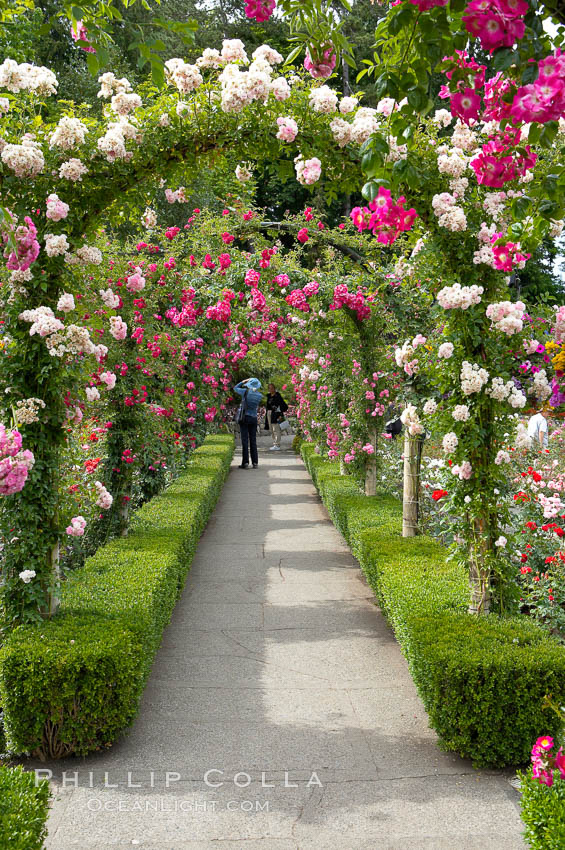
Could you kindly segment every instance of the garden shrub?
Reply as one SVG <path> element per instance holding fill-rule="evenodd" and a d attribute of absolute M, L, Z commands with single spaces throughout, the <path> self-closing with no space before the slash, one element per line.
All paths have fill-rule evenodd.
<path fill-rule="evenodd" d="M 21 627 L 12 632 L 0 652 L 0 695 L 7 741 L 12 753 L 29 752 L 40 758 L 56 758 L 74 754 L 80 755 L 110 745 L 135 717 L 140 697 L 163 633 L 183 586 L 199 539 L 226 479 L 235 444 L 232 436 L 213 436 L 191 454 L 185 471 L 171 486 L 134 514 L 129 537 L 114 539 L 93 556 L 63 584 L 61 606 L 55 618 L 40 625 Z"/>
<path fill-rule="evenodd" d="M 556 772 L 554 784 L 550 787 L 541 783 L 533 776 L 530 768 L 526 774 L 520 774 L 522 796 L 521 801 L 521 816 L 525 826 L 524 836 L 532 850 L 562 850 L 565 845 L 565 780 L 560 779 Z"/>
<path fill-rule="evenodd" d="M 540 733 L 556 734 L 560 721 L 542 708 L 545 695 L 552 694 L 557 701 L 565 702 L 565 650 L 546 631 L 522 617 L 503 618 L 495 614 L 479 618 L 467 615 L 468 589 L 465 571 L 447 558 L 445 549 L 429 537 L 401 538 L 401 507 L 397 500 L 386 496 L 364 497 L 349 476 L 339 476 L 339 464 L 323 461 L 305 444 L 300 451 L 334 522 L 348 542 L 397 637 L 434 728 L 443 747 L 472 759 L 477 766 L 499 767 L 527 762 L 532 745 Z"/>
<path fill-rule="evenodd" d="M 49 786 L 45 779 L 36 784 L 34 772 L 24 772 L 21 767 L 11 768 L 0 766 L 0 847 L 9 850 L 42 850 L 47 833 L 46 822 L 48 816 Z"/>
<path fill-rule="evenodd" d="M 292 444 L 292 449 L 296 454 L 300 454 L 301 447 L 303 442 L 303 438 L 298 434 L 296 434 L 293 439 Z"/>

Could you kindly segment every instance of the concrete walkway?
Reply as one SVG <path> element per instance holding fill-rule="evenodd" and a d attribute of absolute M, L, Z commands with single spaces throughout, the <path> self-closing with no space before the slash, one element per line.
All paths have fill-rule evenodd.
<path fill-rule="evenodd" d="M 518 850 L 522 847 L 517 794 L 509 784 L 509 775 L 473 771 L 469 763 L 439 750 L 400 651 L 348 549 L 329 520 L 302 462 L 293 455 L 286 444 L 279 454 L 262 449 L 258 471 L 233 468 L 220 501 L 200 544 L 186 587 L 164 636 L 134 729 L 109 751 L 87 759 L 53 763 L 55 800 L 50 823 L 48 850 L 98 850 L 137 846 L 147 850 L 483 850 Z"/>

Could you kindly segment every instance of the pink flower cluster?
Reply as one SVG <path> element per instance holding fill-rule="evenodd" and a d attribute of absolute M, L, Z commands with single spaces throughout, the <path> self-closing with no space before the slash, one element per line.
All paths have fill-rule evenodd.
<path fill-rule="evenodd" d="M 514 97 L 510 111 L 513 118 L 518 121 L 543 123 L 563 117 L 565 113 L 565 56 L 559 48 L 554 54 L 539 61 L 538 66 L 538 76 L 535 82 L 519 88 Z"/>
<path fill-rule="evenodd" d="M 276 0 L 246 0 L 245 13 L 248 18 L 254 18 L 259 23 L 267 21 L 273 13 L 276 6 Z"/>
<path fill-rule="evenodd" d="M 402 195 L 396 202 L 392 200 L 391 191 L 381 186 L 376 198 L 369 203 L 369 207 L 357 207 L 353 209 L 350 216 L 358 231 L 370 230 L 377 238 L 378 242 L 390 245 L 395 241 L 401 232 L 409 231 L 412 227 L 417 214 L 414 208 L 408 210 L 404 208 L 405 199 Z"/>
<path fill-rule="evenodd" d="M 47 197 L 46 204 L 47 205 L 46 218 L 51 220 L 57 222 L 67 217 L 69 210 L 69 205 L 60 200 L 57 194 L 53 193 Z"/>
<path fill-rule="evenodd" d="M 26 271 L 36 260 L 39 254 L 40 248 L 37 238 L 37 230 L 29 215 L 24 218 L 25 224 L 17 227 L 14 234 L 17 245 L 17 254 L 8 248 L 4 249 L 4 255 L 7 259 L 6 267 L 10 270 Z M 6 244 L 8 241 L 8 233 L 2 232 L 0 236 L 2 243 Z"/>
<path fill-rule="evenodd" d="M 22 450 L 22 436 L 16 429 L 10 431 L 6 430 L 3 424 L 0 424 L 0 495 L 4 496 L 14 494 L 22 490 L 27 479 L 29 471 L 34 463 L 34 457 L 32 452 L 28 450 Z"/>
<path fill-rule="evenodd" d="M 501 188 L 505 183 L 524 175 L 528 170 L 533 168 L 537 158 L 528 145 L 522 147 L 522 152 L 517 151 L 520 144 L 520 129 L 495 136 L 482 146 L 482 152 L 472 159 L 470 163 L 475 173 L 478 183 L 485 186 L 496 188 Z"/>
<path fill-rule="evenodd" d="M 277 124 L 279 128 L 276 138 L 282 141 L 290 143 L 294 141 L 298 133 L 298 126 L 295 120 L 290 117 L 279 117 L 277 120 Z"/>
<path fill-rule="evenodd" d="M 87 42 L 88 40 L 88 35 L 86 27 L 81 20 L 76 22 L 76 29 L 72 24 L 70 32 L 72 39 L 76 42 L 80 41 Z M 85 52 L 90 53 L 96 53 L 95 49 L 90 44 L 86 44 L 86 46 L 80 45 L 81 49 Z"/>
<path fill-rule="evenodd" d="M 330 77 L 336 65 L 336 56 L 335 51 L 332 45 L 324 45 L 316 50 L 312 48 L 307 48 L 303 66 L 314 79 L 326 79 Z"/>
<path fill-rule="evenodd" d="M 531 757 L 532 765 L 532 773 L 534 777 L 538 779 L 540 783 L 552 787 L 554 780 L 554 771 L 558 769 L 561 779 L 565 779 L 565 754 L 562 747 L 555 753 L 553 752 L 554 744 L 554 739 L 549 736 L 541 736 L 537 740 L 532 749 Z"/>
<path fill-rule="evenodd" d="M 502 271 L 511 272 L 514 267 L 523 268 L 527 260 L 531 258 L 531 253 L 522 253 L 520 243 L 506 242 L 492 245 L 492 250 L 494 257 L 494 268 Z M 491 239 L 494 244 L 499 240 L 502 234 L 496 232 Z"/>
<path fill-rule="evenodd" d="M 480 39 L 482 48 L 490 52 L 499 47 L 511 47 L 524 36 L 525 30 L 524 15 L 529 11 L 529 4 L 524 0 L 472 0 L 466 8 L 463 18 L 467 31 L 473 36 Z"/>
<path fill-rule="evenodd" d="M 84 535 L 86 525 L 86 521 L 83 516 L 79 515 L 71 519 L 69 526 L 67 526 L 66 531 L 67 535 L 72 536 L 79 537 Z"/>
<path fill-rule="evenodd" d="M 358 319 L 362 320 L 370 316 L 371 309 L 365 298 L 364 294 L 360 291 L 354 293 L 350 293 L 346 284 L 339 284 L 334 288 L 333 299 L 330 305 L 330 310 L 336 310 L 345 307 L 355 311 Z"/>
<path fill-rule="evenodd" d="M 446 6 L 449 0 L 409 0 L 410 3 L 418 7 L 419 11 L 429 11 L 435 7 L 441 7 Z"/>

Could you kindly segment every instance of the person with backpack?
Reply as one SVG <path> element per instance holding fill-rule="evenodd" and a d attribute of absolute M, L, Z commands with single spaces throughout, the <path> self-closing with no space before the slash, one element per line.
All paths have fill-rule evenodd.
<path fill-rule="evenodd" d="M 257 425 L 258 407 L 262 400 L 262 395 L 260 391 L 261 383 L 257 378 L 252 377 L 240 382 L 234 387 L 234 391 L 242 397 L 236 418 L 240 429 L 242 445 L 242 461 L 240 468 L 245 469 L 249 468 L 249 454 L 251 454 L 251 461 L 254 469 L 258 468 L 257 434 Z"/>
<path fill-rule="evenodd" d="M 280 422 L 284 420 L 284 413 L 288 410 L 288 406 L 278 391 L 273 383 L 269 383 L 266 405 L 266 415 L 264 429 L 270 430 L 273 444 L 270 450 L 281 450 L 281 433 Z"/>

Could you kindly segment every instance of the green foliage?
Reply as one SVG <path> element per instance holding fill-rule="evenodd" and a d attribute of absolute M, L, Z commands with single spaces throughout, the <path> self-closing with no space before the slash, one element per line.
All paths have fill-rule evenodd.
<path fill-rule="evenodd" d="M 46 825 L 49 797 L 49 786 L 47 781 L 43 780 L 36 784 L 34 773 L 24 771 L 21 767 L 9 768 L 0 766 L 0 847 L 12 850 L 42 850 L 47 833 Z"/>
<path fill-rule="evenodd" d="M 8 745 L 15 753 L 30 752 L 41 758 L 84 754 L 111 744 L 136 715 L 138 702 L 163 632 L 183 586 L 199 538 L 221 490 L 233 453 L 232 436 L 211 436 L 190 457 L 186 471 L 168 490 L 136 512 L 129 537 L 114 540 L 100 550 L 63 585 L 60 612 L 53 620 L 34 627 L 20 627 L 10 634 L 0 654 L 0 694 Z"/>
<path fill-rule="evenodd" d="M 544 696 L 551 693 L 559 701 L 565 700 L 565 656 L 561 647 L 539 627 L 515 617 L 506 619 L 493 615 L 477 619 L 465 613 L 468 595 L 465 574 L 456 563 L 447 561 L 444 549 L 430 538 L 402 539 L 399 502 L 389 497 L 364 497 L 349 477 L 339 476 L 339 465 L 318 458 L 311 445 L 303 444 L 301 454 L 336 526 L 347 539 L 398 638 L 429 716 L 444 748 L 473 759 L 475 765 L 499 767 L 524 763 L 541 728 L 554 735 L 560 722 L 543 711 Z"/>
<path fill-rule="evenodd" d="M 529 846 L 534 850 L 562 850 L 565 833 L 565 783 L 556 772 L 554 786 L 548 787 L 532 776 L 532 772 L 530 768 L 525 774 L 520 774 L 522 796 L 521 801 L 521 816 L 526 828 L 524 835 Z"/>
<path fill-rule="evenodd" d="M 303 438 L 298 434 L 296 434 L 293 439 L 292 445 L 292 449 L 296 454 L 300 454 L 303 442 Z"/>

